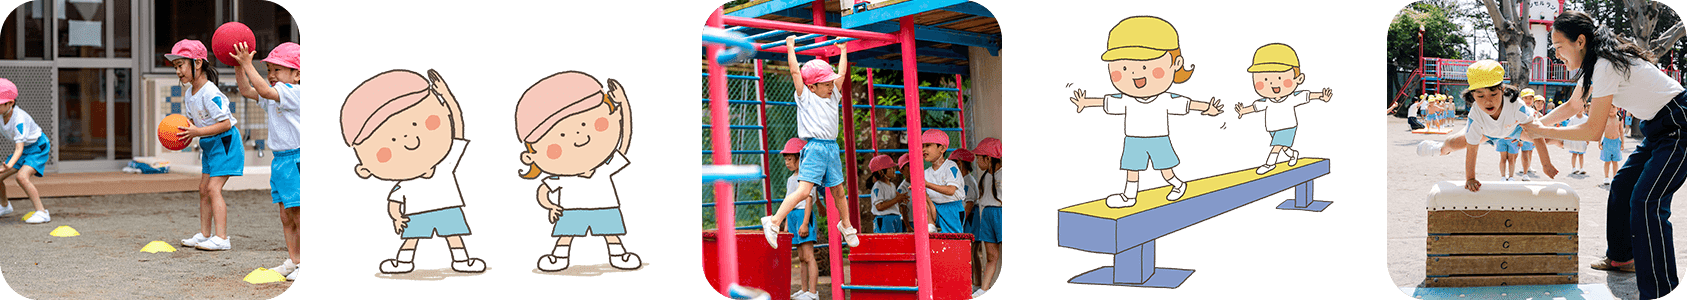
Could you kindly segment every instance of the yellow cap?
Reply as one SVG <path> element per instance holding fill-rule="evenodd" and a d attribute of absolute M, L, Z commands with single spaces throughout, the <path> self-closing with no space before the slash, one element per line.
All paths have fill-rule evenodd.
<path fill-rule="evenodd" d="M 1531 88 L 1526 88 L 1522 90 L 1521 90 L 1518 97 L 1522 97 L 1529 98 L 1525 100 L 1533 100 L 1531 96 L 1535 96 L 1535 91 Z"/>
<path fill-rule="evenodd" d="M 1176 31 L 1171 24 L 1160 18 L 1151 16 L 1137 16 L 1124 19 L 1117 24 L 1109 33 L 1107 49 L 1101 57 L 1102 61 L 1129 60 L 1148 60 L 1162 57 L 1166 52 L 1180 48 Z"/>
<path fill-rule="evenodd" d="M 1505 72 L 1504 68 L 1499 62 L 1492 60 L 1482 60 L 1469 65 L 1466 72 L 1470 89 L 1485 88 L 1495 86 L 1501 84 L 1505 78 Z"/>
<path fill-rule="evenodd" d="M 1253 64 L 1246 70 L 1251 73 L 1266 72 L 1279 72 L 1286 71 L 1299 66 L 1298 58 L 1294 50 L 1288 45 L 1280 43 L 1275 43 L 1262 46 L 1257 49 L 1253 57 Z"/>

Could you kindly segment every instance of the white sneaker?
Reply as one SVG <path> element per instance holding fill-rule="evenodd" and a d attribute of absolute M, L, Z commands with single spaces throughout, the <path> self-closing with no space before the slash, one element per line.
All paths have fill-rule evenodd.
<path fill-rule="evenodd" d="M 12 207 L 8 204 L 8 205 L 1 207 L 0 208 L 0 216 L 6 215 L 11 213 L 14 211 Z"/>
<path fill-rule="evenodd" d="M 1275 168 L 1275 164 L 1266 164 L 1256 169 L 1256 174 L 1261 175 L 1265 174 L 1269 172 Z"/>
<path fill-rule="evenodd" d="M 980 289 L 975 291 L 974 292 L 971 296 L 973 298 L 979 298 L 988 290 Z"/>
<path fill-rule="evenodd" d="M 1167 201 L 1176 201 L 1180 199 L 1185 193 L 1186 189 L 1189 184 L 1188 182 L 1184 182 L 1182 185 L 1176 186 L 1172 186 L 1166 197 Z"/>
<path fill-rule="evenodd" d="M 31 214 L 29 218 L 23 221 L 26 223 L 33 224 L 38 224 L 50 222 L 51 218 L 47 210 L 39 210 Z"/>
<path fill-rule="evenodd" d="M 609 261 L 612 266 L 618 269 L 627 270 L 634 270 L 639 269 L 642 265 L 642 261 L 637 254 L 631 252 L 627 252 L 621 255 L 612 255 L 609 257 Z"/>
<path fill-rule="evenodd" d="M 1430 140 L 1424 140 L 1419 143 L 1416 151 L 1419 156 L 1440 156 L 1441 149 L 1443 146 L 1442 142 Z"/>
<path fill-rule="evenodd" d="M 269 269 L 275 271 L 278 273 L 284 275 L 288 275 L 295 271 L 297 265 L 289 258 L 279 265 L 275 267 Z"/>
<path fill-rule="evenodd" d="M 296 279 L 296 278 L 299 272 L 298 271 L 298 267 L 299 266 L 295 265 L 293 270 L 290 272 L 285 276 L 286 280 L 291 281 L 297 280 Z"/>
<path fill-rule="evenodd" d="M 806 291 L 801 291 L 799 296 L 792 299 L 805 300 L 819 300 L 819 294 Z"/>
<path fill-rule="evenodd" d="M 196 233 L 192 238 L 186 239 L 181 240 L 181 245 L 188 247 L 196 247 L 199 243 L 204 242 L 207 238 L 201 233 Z"/>
<path fill-rule="evenodd" d="M 940 231 L 938 227 L 934 224 L 928 224 L 928 233 L 936 233 Z"/>
<path fill-rule="evenodd" d="M 1115 194 L 1109 195 L 1106 199 L 1106 203 L 1108 207 L 1113 208 L 1122 208 L 1134 206 L 1136 202 L 1136 198 L 1126 198 L 1121 194 Z"/>
<path fill-rule="evenodd" d="M 761 224 L 760 224 L 766 240 L 771 248 L 777 248 L 778 244 L 778 237 L 777 228 L 772 225 L 775 216 L 765 216 L 760 218 Z"/>
<path fill-rule="evenodd" d="M 385 259 L 381 264 L 379 269 L 381 273 L 390 274 L 398 274 L 413 272 L 414 266 L 412 262 L 404 262 L 393 259 Z"/>
<path fill-rule="evenodd" d="M 1287 162 L 1287 166 L 1295 166 L 1298 162 L 1299 155 L 1297 150 L 1287 149 L 1288 150 L 1282 151 L 1285 156 L 1286 154 Z"/>
<path fill-rule="evenodd" d="M 473 273 L 485 272 L 486 267 L 481 259 L 475 258 L 471 258 L 465 261 L 454 261 L 451 265 L 453 270 L 458 272 Z"/>
<path fill-rule="evenodd" d="M 218 251 L 229 250 L 232 248 L 230 240 L 219 237 L 213 236 L 203 241 L 198 243 L 195 248 L 208 251 Z"/>
<path fill-rule="evenodd" d="M 538 269 L 547 272 L 554 272 L 564 270 L 570 266 L 570 262 L 568 257 L 558 257 L 548 254 L 542 256 L 538 261 Z M 611 258 L 612 266 L 614 260 Z"/>
<path fill-rule="evenodd" d="M 1603 185 L 1607 185 L 1608 186 L 1613 184 L 1613 179 L 1611 178 L 1607 178 L 1606 180 L 1605 178 Z"/>
<path fill-rule="evenodd" d="M 860 242 L 859 238 L 857 235 L 858 232 L 855 228 L 845 227 L 842 222 L 838 222 L 835 227 L 839 229 L 839 231 L 844 239 L 846 244 L 850 247 L 855 247 L 859 246 Z"/>

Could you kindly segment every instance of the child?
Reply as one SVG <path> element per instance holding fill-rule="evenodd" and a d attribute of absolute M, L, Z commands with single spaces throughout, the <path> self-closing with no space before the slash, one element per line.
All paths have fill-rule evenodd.
<path fill-rule="evenodd" d="M 909 216 L 904 219 L 905 223 L 904 232 L 913 232 L 912 206 L 910 203 L 912 189 L 910 176 L 911 172 L 912 162 L 908 153 L 905 153 L 898 157 L 898 165 L 900 169 L 902 180 L 896 189 L 897 198 L 893 199 L 894 202 L 902 202 L 903 216 Z M 939 232 L 935 218 L 936 214 L 934 205 L 927 205 L 927 224 L 928 232 Z"/>
<path fill-rule="evenodd" d="M 972 153 L 965 149 L 957 149 L 949 154 L 948 159 L 955 163 L 960 172 L 959 178 L 962 184 L 960 191 L 966 196 L 962 196 L 963 210 L 961 221 L 962 227 L 962 232 L 968 233 L 972 233 L 974 228 L 973 219 L 976 212 L 975 206 L 975 202 L 977 195 L 977 190 L 974 185 L 976 178 L 972 169 L 971 163 L 973 159 Z"/>
<path fill-rule="evenodd" d="M 1530 176 L 1534 176 L 1534 172 L 1530 170 L 1531 166 L 1530 156 L 1533 155 L 1535 148 L 1535 143 L 1527 140 L 1519 140 L 1521 165 L 1523 170 L 1516 173 L 1520 181 L 1529 181 Z M 1531 111 L 1531 118 L 1538 119 L 1544 115 L 1544 99 L 1534 95 L 1533 89 L 1524 89 L 1519 98 L 1527 103 Z"/>
<path fill-rule="evenodd" d="M 1444 125 L 1442 122 L 1442 107 L 1443 102 L 1441 97 L 1438 95 L 1428 95 L 1428 100 L 1425 105 L 1427 110 L 1426 113 L 1426 117 L 1430 123 L 1430 127 L 1436 129 L 1441 129 Z"/>
<path fill-rule="evenodd" d="M 980 207 L 978 211 L 979 216 L 974 234 L 977 241 L 983 243 L 985 257 L 982 277 L 985 281 L 980 284 L 980 289 L 973 294 L 974 299 L 992 288 L 1000 269 L 1002 224 L 1000 187 L 1001 181 L 1001 142 L 995 138 L 985 138 L 974 148 L 975 160 L 980 170 L 977 182 L 979 194 L 977 202 Z"/>
<path fill-rule="evenodd" d="M 0 166 L 0 180 L 16 175 L 17 182 L 31 201 L 35 209 L 23 222 L 31 224 L 48 223 L 51 219 L 39 196 L 39 194 L 30 177 L 43 177 L 42 171 L 46 162 L 50 160 L 51 143 L 39 126 L 27 112 L 17 107 L 18 87 L 8 79 L 0 78 L 0 119 L 4 120 L 4 129 L 0 133 L 14 141 L 15 145 L 13 153 L 5 160 L 5 164 Z M 7 197 L 4 185 L 0 183 L 0 202 L 4 202 L 5 206 L 0 206 L 0 215 L 10 214 L 13 210 Z"/>
<path fill-rule="evenodd" d="M 570 266 L 569 255 L 572 239 L 590 234 L 602 236 L 606 242 L 610 265 L 618 269 L 633 270 L 643 266 L 638 254 L 626 251 L 621 237 L 626 231 L 613 176 L 630 164 L 624 154 L 629 150 L 633 122 L 629 101 L 618 81 L 609 78 L 607 94 L 594 77 L 578 71 L 569 71 L 551 75 L 537 82 L 524 93 L 517 104 L 515 113 L 516 135 L 528 150 L 520 154 L 520 161 L 529 168 L 519 176 L 524 179 L 536 179 L 544 175 L 536 194 L 537 203 L 549 212 L 549 221 L 554 224 L 550 235 L 557 238 L 553 251 L 540 257 L 537 263 L 539 271 L 552 272 L 564 270 Z"/>
<path fill-rule="evenodd" d="M 776 213 L 761 219 L 765 238 L 771 247 L 776 247 L 777 230 L 782 229 L 784 219 L 793 208 L 794 202 L 804 200 L 816 184 L 833 189 L 845 182 L 837 144 L 840 97 L 838 86 L 846 84 L 846 78 L 836 73 L 822 59 L 816 59 L 799 66 L 795 54 L 795 35 L 786 38 L 787 57 L 791 78 L 802 78 L 801 82 L 793 81 L 796 92 L 795 97 L 798 107 L 798 136 L 808 141 L 802 154 L 804 164 L 799 172 L 799 189 L 789 191 Z M 851 225 L 846 197 L 836 197 L 842 191 L 835 191 L 831 194 L 841 220 L 836 225 L 846 244 L 852 248 L 860 244 L 856 229 Z M 846 45 L 838 42 L 839 54 L 838 70 L 849 71 Z"/>
<path fill-rule="evenodd" d="M 1572 154 L 1571 158 L 1573 167 L 1571 174 L 1576 174 L 1585 175 L 1585 153 L 1589 144 L 1588 141 L 1565 140 L 1561 146 L 1566 149 Z M 1578 126 L 1587 122 L 1588 118 L 1586 114 L 1587 110 L 1585 107 L 1581 112 L 1566 120 L 1560 127 L 1569 127 Z"/>
<path fill-rule="evenodd" d="M 173 65 L 181 83 L 189 85 L 193 91 L 184 101 L 183 112 L 191 121 L 191 126 L 178 128 L 184 130 L 176 135 L 181 138 L 199 138 L 203 174 L 200 181 L 200 232 L 191 238 L 182 240 L 182 245 L 210 251 L 228 250 L 232 248 L 227 231 L 227 207 L 222 194 L 223 187 L 231 176 L 243 176 L 244 154 L 239 130 L 234 127 L 237 121 L 230 112 L 226 96 L 216 87 L 217 72 L 209 61 L 204 45 L 198 40 L 181 40 L 174 45 L 170 53 L 163 56 Z"/>
<path fill-rule="evenodd" d="M 799 254 L 798 269 L 799 290 L 791 296 L 791 299 L 818 299 L 816 283 L 818 279 L 818 266 L 815 260 L 813 247 L 817 239 L 815 234 L 817 230 L 814 225 L 813 220 L 815 210 L 807 209 L 816 198 L 810 198 L 798 203 L 796 207 L 788 217 L 787 224 L 787 231 L 795 233 L 792 238 L 792 245 L 797 246 L 792 250 Z M 800 166 L 800 154 L 805 142 L 800 138 L 791 138 L 785 145 L 781 153 L 785 167 L 793 174 L 786 179 L 786 190 L 796 189 L 800 184 L 796 173 Z"/>
<path fill-rule="evenodd" d="M 1600 160 L 1604 162 L 1602 170 L 1605 178 L 1601 186 L 1610 186 L 1613 182 L 1613 174 L 1621 167 L 1620 163 L 1623 159 L 1622 154 L 1623 142 L 1622 138 L 1626 128 L 1622 125 L 1623 119 L 1619 117 L 1619 109 L 1611 109 L 1609 113 L 1601 142 L 1601 147 Z"/>
<path fill-rule="evenodd" d="M 921 159 L 924 164 L 924 188 L 928 200 L 935 211 L 934 219 L 941 233 L 962 233 L 964 228 L 963 221 L 965 192 L 962 188 L 964 179 L 958 166 L 944 156 L 949 144 L 949 137 L 942 130 L 928 129 L 922 133 Z"/>
<path fill-rule="evenodd" d="M 1184 115 L 1191 110 L 1202 111 L 1202 115 L 1215 116 L 1223 112 L 1216 97 L 1204 103 L 1181 95 L 1166 92 L 1173 83 L 1185 83 L 1193 73 L 1193 69 L 1184 67 L 1185 63 L 1174 26 L 1162 19 L 1151 16 L 1138 16 L 1123 19 L 1109 32 L 1108 47 L 1100 59 L 1106 61 L 1113 85 L 1120 94 L 1111 94 L 1098 98 L 1089 98 L 1083 89 L 1076 90 L 1070 100 L 1081 114 L 1084 108 L 1101 106 L 1107 114 L 1125 115 L 1125 138 L 1119 166 L 1128 173 L 1123 193 L 1108 196 L 1106 203 L 1111 208 L 1129 207 L 1135 205 L 1138 188 L 1138 172 L 1147 170 L 1150 160 L 1171 187 L 1166 198 L 1172 201 L 1180 199 L 1188 188 L 1186 182 L 1177 178 L 1172 168 L 1180 163 L 1169 139 L 1168 115 Z"/>
<path fill-rule="evenodd" d="M 436 71 L 428 70 L 428 77 L 406 70 L 391 70 L 364 81 L 348 95 L 342 110 L 342 132 L 345 143 L 353 149 L 360 163 L 353 168 L 358 176 L 396 182 L 388 197 L 388 216 L 392 219 L 395 232 L 404 240 L 395 257 L 381 262 L 378 270 L 387 274 L 410 273 L 414 268 L 413 260 L 418 241 L 438 235 L 446 240 L 452 260 L 451 268 L 457 272 L 480 273 L 487 269 L 483 260 L 468 255 L 463 237 L 471 234 L 462 209 L 464 203 L 455 173 L 469 140 L 464 139 L 464 124 L 461 109 L 443 78 Z"/>
<path fill-rule="evenodd" d="M 1471 64 L 1467 69 L 1470 86 L 1462 95 L 1465 101 L 1472 104 L 1469 125 L 1457 136 L 1450 137 L 1443 142 L 1423 141 L 1418 146 L 1418 154 L 1424 156 L 1445 155 L 1457 150 L 1465 150 L 1465 189 L 1478 192 L 1481 184 L 1475 177 L 1475 164 L 1479 145 L 1485 141 L 1490 142 L 1501 152 L 1512 153 L 1512 141 L 1518 139 L 1538 139 L 1523 134 L 1520 125 L 1534 120 L 1528 108 L 1516 98 L 1516 88 L 1503 84 L 1505 70 L 1498 61 L 1483 60 Z M 1558 174 L 1546 151 L 1539 151 L 1543 170 L 1550 178 Z M 1502 158 L 1502 170 L 1507 160 Z M 1509 175 L 1503 169 L 1501 174 Z"/>
<path fill-rule="evenodd" d="M 870 191 L 872 208 L 871 212 L 874 216 L 874 233 L 898 233 L 903 232 L 903 218 L 899 208 L 907 198 L 895 185 L 897 178 L 895 172 L 897 163 L 887 155 L 880 154 L 872 158 L 869 162 L 870 179 L 872 183 Z"/>
<path fill-rule="evenodd" d="M 1301 71 L 1297 55 L 1291 47 L 1285 44 L 1276 43 L 1263 46 L 1257 49 L 1253 58 L 1253 65 L 1246 70 L 1252 74 L 1255 92 L 1264 98 L 1254 101 L 1249 107 L 1239 103 L 1235 104 L 1238 120 L 1249 113 L 1264 111 L 1265 128 L 1271 137 L 1270 148 L 1267 158 L 1263 165 L 1256 169 L 1256 174 L 1264 174 L 1274 169 L 1279 162 L 1286 161 L 1289 167 L 1296 165 L 1300 153 L 1296 150 L 1291 149 L 1298 126 L 1296 107 L 1309 103 L 1313 99 L 1318 99 L 1328 103 L 1333 96 L 1331 88 L 1325 88 L 1320 92 L 1298 91 L 1294 89 L 1304 83 L 1306 76 Z"/>
<path fill-rule="evenodd" d="M 243 43 L 236 44 L 233 55 L 240 64 L 240 69 L 237 73 L 237 85 L 242 96 L 256 101 L 266 112 L 268 135 L 266 145 L 275 154 L 272 160 L 270 181 L 272 202 L 277 203 L 289 258 L 280 265 L 272 269 L 283 275 L 289 280 L 295 280 L 300 259 L 299 227 L 300 213 L 299 151 L 300 143 L 299 127 L 301 102 L 299 44 L 288 42 L 276 46 L 263 61 L 267 63 L 268 72 L 267 79 L 268 85 L 262 85 L 255 81 L 260 77 L 251 61 L 254 53 Z"/>

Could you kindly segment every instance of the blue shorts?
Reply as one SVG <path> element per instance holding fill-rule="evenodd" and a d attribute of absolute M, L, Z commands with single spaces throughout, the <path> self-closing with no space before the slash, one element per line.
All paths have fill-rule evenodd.
<path fill-rule="evenodd" d="M 460 207 L 453 207 L 444 209 L 408 215 L 404 216 L 409 219 L 401 235 L 404 239 L 429 238 L 435 235 L 443 237 L 462 235 L 469 235 L 470 231 Z"/>
<path fill-rule="evenodd" d="M 824 187 L 834 187 L 843 183 L 845 179 L 839 155 L 841 151 L 834 140 L 807 138 L 807 142 L 801 152 L 801 162 L 798 173 L 798 180 L 818 184 Z"/>
<path fill-rule="evenodd" d="M 786 216 L 785 225 L 787 231 L 792 234 L 791 245 L 799 245 L 805 243 L 811 243 L 816 242 L 818 232 L 816 224 L 821 221 L 817 219 L 811 219 L 808 225 L 808 236 L 801 236 L 798 234 L 802 224 L 803 218 L 806 213 L 804 209 L 794 209 Z"/>
<path fill-rule="evenodd" d="M 986 206 L 978 211 L 980 216 L 976 230 L 973 234 L 976 241 L 990 243 L 1001 243 L 1002 229 L 1002 220 L 1001 207 L 997 206 Z"/>
<path fill-rule="evenodd" d="M 300 187 L 299 148 L 281 151 L 275 151 L 271 166 L 270 181 L 272 202 L 282 204 L 284 208 L 294 208 L 300 206 Z"/>
<path fill-rule="evenodd" d="M 1172 147 L 1169 136 L 1151 137 L 1128 137 L 1124 138 L 1124 144 L 1120 164 L 1120 169 L 1134 171 L 1142 171 L 1147 169 L 1149 161 L 1152 160 L 1153 166 L 1157 171 L 1172 168 L 1181 163 Z"/>
<path fill-rule="evenodd" d="M 1521 151 L 1534 151 L 1535 149 L 1535 144 L 1531 141 L 1524 141 L 1520 140 L 1519 142 L 1521 146 L 1520 147 Z"/>
<path fill-rule="evenodd" d="M 573 210 L 565 209 L 563 215 L 557 219 L 553 228 L 552 237 L 571 236 L 586 236 L 588 232 L 598 236 L 615 235 L 625 235 L 625 228 L 620 208 L 607 208 L 605 209 L 585 209 Z"/>
<path fill-rule="evenodd" d="M 961 221 L 964 213 L 964 201 L 954 201 L 954 202 L 935 204 L 937 226 L 940 226 L 940 233 L 963 233 L 964 225 Z"/>
<path fill-rule="evenodd" d="M 900 215 L 890 214 L 892 215 L 879 215 L 874 218 L 875 229 L 873 233 L 897 233 L 904 232 L 903 223 L 902 219 Z"/>
<path fill-rule="evenodd" d="M 241 144 L 242 140 L 239 130 L 235 128 L 231 128 L 221 134 L 199 138 L 199 145 L 201 149 L 201 161 L 202 173 L 212 177 L 231 176 L 242 176 L 244 165 L 244 149 Z"/>
<path fill-rule="evenodd" d="M 45 163 L 50 160 L 51 146 L 50 140 L 44 136 L 40 136 L 36 141 L 25 146 L 21 156 L 16 163 L 12 164 L 11 168 L 20 169 L 24 166 L 29 166 L 35 169 L 34 174 L 35 177 L 44 177 Z M 12 160 L 9 156 L 5 160 Z"/>
<path fill-rule="evenodd" d="M 1501 153 L 1516 154 L 1520 153 L 1520 146 L 1516 140 L 1512 139 L 1489 138 L 1489 142 L 1495 146 L 1495 150 Z"/>
<path fill-rule="evenodd" d="M 1295 134 L 1298 127 L 1292 127 L 1274 131 L 1268 131 L 1271 137 L 1271 145 L 1275 146 L 1292 147 L 1294 142 Z"/>
<path fill-rule="evenodd" d="M 1602 138 L 1601 145 L 1600 160 L 1607 162 L 1614 162 L 1622 160 L 1621 145 L 1620 139 Z"/>

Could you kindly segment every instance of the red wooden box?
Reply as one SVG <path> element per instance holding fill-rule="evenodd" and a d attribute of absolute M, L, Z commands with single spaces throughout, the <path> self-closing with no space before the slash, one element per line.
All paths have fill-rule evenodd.
<path fill-rule="evenodd" d="M 892 234 L 860 234 L 861 245 L 850 249 L 849 262 L 849 285 L 910 287 L 916 285 L 916 267 L 914 253 L 914 233 L 896 233 Z M 971 234 L 935 233 L 930 235 L 930 241 L 934 299 L 969 299 L 972 291 Z M 915 292 L 870 290 L 849 290 L 850 300 L 915 299 Z"/>
<path fill-rule="evenodd" d="M 740 230 L 735 232 L 738 266 L 738 279 L 740 285 L 761 289 L 770 294 L 774 300 L 788 300 L 791 294 L 792 268 L 790 244 L 791 233 L 779 233 L 777 248 L 769 248 L 761 230 Z M 703 268 L 711 290 L 717 290 L 720 283 L 718 253 L 717 232 L 713 230 L 702 231 L 703 241 Z"/>

